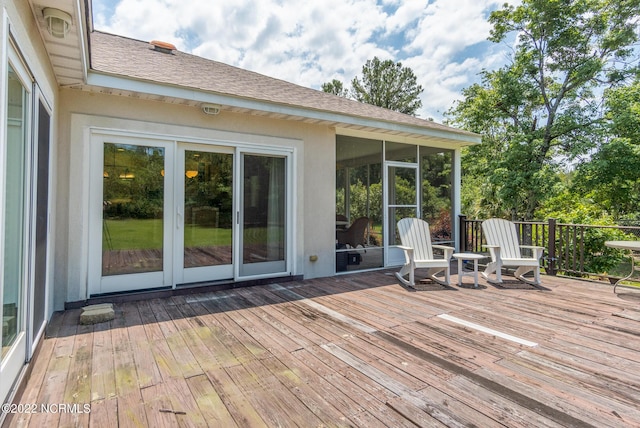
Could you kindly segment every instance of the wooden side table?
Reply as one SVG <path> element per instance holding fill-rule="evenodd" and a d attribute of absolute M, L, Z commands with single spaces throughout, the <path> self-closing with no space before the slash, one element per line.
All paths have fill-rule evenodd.
<path fill-rule="evenodd" d="M 458 262 L 458 286 L 462 286 L 462 277 L 466 275 L 474 277 L 474 288 L 478 288 L 478 260 L 486 258 L 486 255 L 477 254 L 473 253 L 454 253 L 453 256 Z M 463 260 L 473 260 L 474 268 L 472 272 L 463 272 Z"/>

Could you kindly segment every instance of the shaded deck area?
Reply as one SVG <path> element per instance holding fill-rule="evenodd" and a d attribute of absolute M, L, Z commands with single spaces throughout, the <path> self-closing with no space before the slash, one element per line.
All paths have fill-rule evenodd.
<path fill-rule="evenodd" d="M 622 289 L 616 296 L 609 285 L 543 276 L 543 287 L 533 287 L 511 280 L 501 287 L 482 281 L 477 290 L 472 285 L 444 287 L 428 284 L 413 292 L 401 287 L 390 272 L 374 272 L 120 304 L 116 304 L 116 320 L 92 326 L 78 326 L 79 310 L 55 314 L 25 390 L 16 403 L 89 403 L 90 412 L 82 411 L 14 415 L 10 426 L 48 427 L 87 426 L 121 427 L 146 426 L 269 426 L 359 426 L 363 427 L 466 426 L 491 427 L 623 427 L 640 426 L 640 297 Z"/>

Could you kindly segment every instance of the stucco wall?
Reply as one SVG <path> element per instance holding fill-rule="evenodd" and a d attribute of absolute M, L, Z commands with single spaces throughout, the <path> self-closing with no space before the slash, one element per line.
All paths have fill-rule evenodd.
<path fill-rule="evenodd" d="M 307 278 L 332 275 L 334 271 L 334 252 L 335 132 L 327 127 L 222 111 L 218 116 L 207 116 L 198 108 L 129 98 L 121 96 L 98 94 L 63 88 L 61 92 L 59 139 L 61 143 L 58 151 L 57 164 L 59 173 L 57 187 L 58 197 L 56 229 L 59 233 L 55 264 L 56 308 L 62 308 L 65 302 L 86 299 L 88 227 L 88 155 L 88 127 L 94 126 L 146 133 L 198 139 L 224 139 L 255 144 L 269 143 L 269 137 L 287 140 L 285 144 L 295 149 L 294 161 L 296 170 L 292 178 L 295 182 L 295 196 L 296 232 L 294 274 L 303 275 Z M 310 262 L 310 256 L 318 256 L 318 261 Z"/>

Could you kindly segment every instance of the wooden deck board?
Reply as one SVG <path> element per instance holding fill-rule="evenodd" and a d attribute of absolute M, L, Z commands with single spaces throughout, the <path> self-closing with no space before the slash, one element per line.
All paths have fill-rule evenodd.
<path fill-rule="evenodd" d="M 78 310 L 54 314 L 24 392 L 14 403 L 90 404 L 90 412 L 16 414 L 5 422 L 10 426 L 52 428 L 66 426 L 246 426 L 250 427 L 327 426 L 406 427 L 424 426 L 500 426 L 519 427 L 600 426 L 623 427 L 640 425 L 640 299 L 614 295 L 610 285 L 543 276 L 543 287 L 522 286 L 511 278 L 503 287 L 480 281 L 480 288 L 426 285 L 423 291 L 411 291 L 399 285 L 389 272 L 381 271 L 127 303 L 115 304 L 116 320 L 92 326 L 78 326 Z M 537 344 L 530 347 L 506 337 L 437 316 L 443 314 Z"/>
<path fill-rule="evenodd" d="M 267 422 L 258 412 L 251 403 L 248 398 L 234 381 L 226 369 L 221 368 L 216 370 L 207 371 L 207 377 L 234 420 L 239 426 L 246 427 L 264 427 L 268 426 Z"/>
<path fill-rule="evenodd" d="M 543 427 L 564 428 L 567 426 L 543 416 L 531 409 L 521 406 L 514 406 L 513 402 L 504 396 L 489 390 L 463 376 L 457 376 L 452 378 L 447 384 L 440 385 L 439 388 L 442 392 L 452 397 L 453 400 L 459 400 L 469 405 L 474 407 L 484 414 L 490 415 L 492 419 L 513 428 Z"/>
<path fill-rule="evenodd" d="M 511 361 L 505 360 L 491 368 L 491 374 L 487 373 L 488 369 L 484 368 L 482 374 L 488 374 L 488 378 L 510 385 L 513 390 L 522 393 L 531 398 L 576 419 L 584 420 L 584 426 L 609 426 L 611 415 L 622 415 L 630 426 L 638 426 L 638 409 L 631 410 L 628 406 L 620 405 L 610 398 L 595 393 L 584 386 L 579 388 L 553 376 L 553 374 L 527 367 L 521 364 L 516 365 Z"/>
<path fill-rule="evenodd" d="M 127 303 L 122 306 L 131 345 L 135 363 L 139 386 L 141 388 L 145 388 L 151 386 L 156 385 L 162 381 L 162 376 L 153 355 L 152 347 L 144 327 L 141 315 L 137 306 L 132 303 Z"/>
<path fill-rule="evenodd" d="M 77 331 L 77 322 L 79 315 L 79 311 L 68 311 L 63 314 L 64 318 L 63 322 L 56 336 L 52 337 L 55 341 L 54 349 L 49 361 L 45 378 L 44 383 L 40 385 L 36 385 L 40 390 L 36 403 L 42 403 L 46 404 L 63 402 L 64 393 L 69 371 L 71 367 L 73 349 L 75 341 L 75 335 Z M 48 413 L 42 412 L 32 415 L 28 426 L 40 426 L 45 427 L 54 426 L 58 426 L 60 421 L 60 414 L 51 412 Z"/>
<path fill-rule="evenodd" d="M 75 336 L 74 347 L 72 353 L 72 359 L 67 378 L 64 394 L 63 403 L 73 404 L 77 404 L 79 409 L 86 403 L 90 403 L 91 399 L 91 386 L 93 339 L 93 326 L 89 325 L 80 325 Z M 83 411 L 71 412 L 61 412 L 60 419 L 60 425 L 67 426 L 88 426 L 89 414 Z"/>
<path fill-rule="evenodd" d="M 94 326 L 94 338 L 93 343 L 94 349 L 93 354 L 91 386 L 91 402 L 99 400 L 111 399 L 117 396 L 113 355 L 103 350 L 112 349 L 113 345 L 109 323 L 101 323 Z"/>
<path fill-rule="evenodd" d="M 206 375 L 200 375 L 187 379 L 187 383 L 193 396 L 196 400 L 199 410 L 207 424 L 215 426 L 226 427 L 231 428 L 238 425 Z"/>

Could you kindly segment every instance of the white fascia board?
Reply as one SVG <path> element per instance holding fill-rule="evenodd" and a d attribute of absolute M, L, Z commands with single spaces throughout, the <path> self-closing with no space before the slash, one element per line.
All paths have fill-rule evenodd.
<path fill-rule="evenodd" d="M 243 108 L 271 113 L 295 116 L 356 126 L 382 129 L 392 132 L 416 134 L 440 140 L 452 140 L 469 145 L 480 143 L 480 136 L 419 127 L 397 123 L 310 109 L 289 105 L 277 104 L 264 101 L 243 98 L 191 89 L 183 87 L 157 84 L 157 83 L 101 73 L 90 70 L 87 77 L 88 85 L 174 98 L 183 99 L 205 103 L 210 103 L 239 108 Z"/>
<path fill-rule="evenodd" d="M 456 149 L 481 143 L 481 136 L 474 139 L 474 135 L 463 135 L 452 133 L 445 133 L 445 137 L 435 137 L 431 135 L 421 138 L 414 136 L 408 136 L 400 134 L 382 134 L 371 131 L 338 126 L 336 128 L 336 134 L 346 136 L 374 140 L 382 140 L 392 142 L 447 149 L 455 150 Z M 458 137 L 468 137 L 465 139 Z"/>
<path fill-rule="evenodd" d="M 89 68 L 88 60 L 89 56 L 88 41 L 88 35 L 87 28 L 85 25 L 86 21 L 84 17 L 87 16 L 84 5 L 91 3 L 86 3 L 81 0 L 76 0 L 76 5 L 75 5 L 78 17 L 77 22 L 78 27 L 81 59 L 83 76 L 84 81 L 86 82 Z"/>

